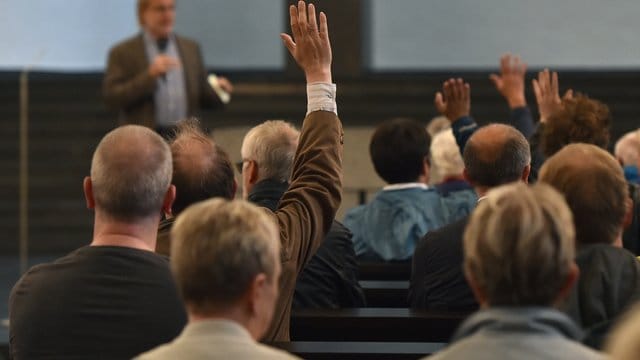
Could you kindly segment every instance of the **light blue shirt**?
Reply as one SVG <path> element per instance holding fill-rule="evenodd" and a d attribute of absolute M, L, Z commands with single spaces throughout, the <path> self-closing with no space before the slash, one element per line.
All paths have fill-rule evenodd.
<path fill-rule="evenodd" d="M 185 78 L 182 66 L 169 70 L 164 76 L 158 77 L 156 81 L 156 89 L 154 94 L 155 114 L 155 120 L 158 127 L 169 127 L 174 125 L 179 121 L 186 118 L 187 114 L 187 102 Z M 156 41 L 150 34 L 144 32 L 144 40 L 146 53 L 150 63 L 152 63 L 154 58 L 161 54 Z M 180 60 L 180 56 L 175 37 L 173 34 L 169 36 L 167 47 L 164 54 Z"/>

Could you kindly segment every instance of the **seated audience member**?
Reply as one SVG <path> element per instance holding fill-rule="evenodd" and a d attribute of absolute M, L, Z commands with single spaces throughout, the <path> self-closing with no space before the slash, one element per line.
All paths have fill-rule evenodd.
<path fill-rule="evenodd" d="M 413 257 L 412 272 L 409 291 L 409 302 L 412 308 L 460 311 L 471 311 L 478 307 L 463 273 L 463 234 L 470 217 L 465 217 L 460 220 L 436 230 L 428 232 L 420 241 Z M 464 151 L 465 177 L 474 187 L 480 199 L 479 204 L 490 189 L 500 185 L 518 181 L 527 182 L 530 169 L 530 160 L 529 144 L 522 134 L 513 127 L 500 124 L 493 124 L 479 129 L 469 140 Z M 453 101 L 448 106 L 454 106 Z"/>
<path fill-rule="evenodd" d="M 365 303 L 364 294 L 358 282 L 358 268 L 350 232 L 340 223 L 334 220 L 327 235 L 318 249 L 297 279 L 293 301 L 293 308 L 324 308 L 363 307 Z M 299 137 L 299 131 L 289 123 L 277 120 L 265 122 L 251 129 L 244 138 L 241 151 L 242 163 L 237 165 L 241 168 L 243 187 L 243 197 L 256 204 L 276 211 L 281 197 L 289 187 L 289 181 Z"/>
<path fill-rule="evenodd" d="M 356 255 L 361 259 L 371 261 L 381 260 L 388 261 L 403 261 L 411 258 L 418 240 L 428 231 L 443 226 L 447 221 L 439 194 L 427 185 L 429 181 L 429 157 L 430 138 L 423 126 L 415 120 L 399 118 L 385 122 L 377 127 L 370 142 L 370 154 L 376 173 L 388 184 L 367 204 L 348 210 L 344 220 L 345 226 L 352 232 Z"/>
<path fill-rule="evenodd" d="M 464 165 L 461 154 L 452 131 L 449 129 L 436 134 L 432 141 L 430 149 L 431 159 L 431 171 L 437 171 L 442 180 L 434 186 L 442 197 L 444 208 L 448 212 L 448 217 L 458 219 L 462 218 L 471 212 L 477 201 L 477 196 L 472 186 L 463 177 Z"/>
<path fill-rule="evenodd" d="M 615 321 L 622 312 L 640 298 L 640 264 L 634 255 L 622 248 L 622 234 L 625 218 L 631 210 L 627 186 L 622 170 L 612 155 L 597 147 L 589 144 L 572 144 L 566 146 L 547 160 L 540 171 L 540 180 L 553 186 L 564 195 L 573 213 L 576 232 L 577 254 L 576 261 L 580 269 L 580 278 L 565 307 L 566 312 L 579 324 L 589 332 L 588 344 L 598 346 L 611 323 Z"/>
<path fill-rule="evenodd" d="M 491 191 L 472 214 L 464 236 L 464 268 L 465 274 L 482 309 L 467 319 L 456 332 L 449 347 L 428 358 L 433 360 L 451 359 L 601 359 L 605 357 L 579 343 L 581 331 L 567 316 L 556 309 L 570 291 L 578 276 L 578 270 L 574 261 L 575 250 L 574 235 L 571 212 L 560 194 L 547 185 L 541 184 L 530 188 L 523 184 L 511 184 Z"/>
<path fill-rule="evenodd" d="M 175 196 L 175 188 L 170 184 L 172 167 L 170 148 L 158 134 L 145 127 L 130 125 L 115 129 L 103 138 L 94 152 L 90 174 L 84 181 L 84 191 L 88 208 L 94 209 L 94 230 L 91 244 L 51 263 L 38 265 L 30 269 L 13 288 L 9 302 L 10 314 L 10 340 L 11 352 L 14 359 L 126 359 L 169 341 L 179 334 L 186 322 L 186 315 L 171 275 L 167 259 L 154 253 L 157 229 L 162 211 L 169 211 Z"/>
<path fill-rule="evenodd" d="M 174 341 L 141 355 L 138 359 L 290 359 L 295 357 L 279 350 L 272 349 L 257 342 L 266 332 L 274 313 L 274 308 L 278 294 L 278 283 L 281 270 L 279 257 L 280 249 L 277 226 L 268 214 L 255 206 L 240 200 L 211 199 L 191 206 L 179 215 L 171 231 L 172 237 L 171 268 L 189 316 L 189 322 L 180 335 Z"/>
<path fill-rule="evenodd" d="M 216 197 L 221 197 L 227 199 L 233 199 L 235 195 L 237 186 L 235 181 L 233 168 L 228 155 L 224 150 L 202 131 L 196 120 L 189 120 L 178 123 L 176 133 L 170 144 L 173 162 L 173 170 L 172 183 L 176 188 L 176 198 L 171 208 L 171 213 L 166 214 L 166 219 L 160 223 L 156 248 L 157 253 L 170 256 L 170 231 L 176 216 L 193 203 Z"/>
<path fill-rule="evenodd" d="M 611 360 L 635 360 L 640 359 L 640 305 L 637 305 L 621 318 L 621 322 L 617 323 L 612 333 L 608 335 L 605 348 Z"/>
<path fill-rule="evenodd" d="M 616 144 L 614 151 L 616 157 L 623 167 L 626 180 L 631 183 L 636 184 L 640 184 L 640 178 L 637 170 L 640 168 L 640 129 L 626 133 Z"/>

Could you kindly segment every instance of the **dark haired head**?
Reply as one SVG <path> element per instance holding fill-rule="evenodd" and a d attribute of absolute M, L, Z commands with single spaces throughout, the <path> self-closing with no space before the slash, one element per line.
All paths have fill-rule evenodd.
<path fill-rule="evenodd" d="M 389 184 L 415 182 L 424 172 L 424 163 L 428 156 L 431 139 L 423 125 L 412 119 L 399 118 L 385 122 L 377 127 L 370 142 L 370 155 L 375 169 L 378 175 Z"/>

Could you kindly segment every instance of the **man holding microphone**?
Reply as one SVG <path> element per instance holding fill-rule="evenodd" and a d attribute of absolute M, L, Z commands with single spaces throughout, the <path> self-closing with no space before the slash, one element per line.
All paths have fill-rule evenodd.
<path fill-rule="evenodd" d="M 139 124 L 152 128 L 165 137 L 170 136 L 177 122 L 187 117 L 195 115 L 202 108 L 218 108 L 228 101 L 233 85 L 225 78 L 215 77 L 210 85 L 198 43 L 192 40 L 176 35 L 173 31 L 175 20 L 175 0 L 138 0 L 137 9 L 142 32 L 114 46 L 110 51 L 103 83 L 103 95 L 108 106 L 120 112 L 119 124 Z"/>

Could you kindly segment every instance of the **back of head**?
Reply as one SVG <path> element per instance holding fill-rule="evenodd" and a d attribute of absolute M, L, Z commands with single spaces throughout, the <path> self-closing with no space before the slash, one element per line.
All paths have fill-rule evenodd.
<path fill-rule="evenodd" d="M 610 138 L 610 129 L 611 119 L 609 109 L 606 105 L 596 100 L 591 99 L 583 95 L 577 95 L 576 97 L 562 100 L 562 109 L 551 115 L 545 124 L 544 129 L 541 135 L 541 146 L 544 154 L 548 157 L 554 154 L 566 145 L 573 143 L 583 143 L 592 144 L 604 149 L 608 146 Z"/>
<path fill-rule="evenodd" d="M 279 238 L 277 226 L 264 210 L 242 200 L 211 199 L 191 206 L 179 215 L 171 231 L 172 242 L 171 254 L 171 265 L 178 288 L 190 312 L 205 316 L 212 312 L 224 311 L 234 306 L 247 291 L 258 274 L 266 274 L 268 279 L 275 281 L 279 250 Z"/>
<path fill-rule="evenodd" d="M 490 306 L 549 306 L 555 302 L 566 282 L 572 266 L 575 253 L 574 234 L 571 212 L 560 194 L 549 186 L 540 183 L 530 188 L 525 184 L 518 182 L 491 190 L 486 199 L 480 202 L 471 217 L 464 236 L 465 270 L 476 286 L 482 290 Z"/>
<path fill-rule="evenodd" d="M 228 154 L 208 136 L 204 134 L 196 120 L 188 120 L 180 123 L 175 137 L 171 144 L 171 149 L 174 169 L 172 182 L 176 187 L 176 198 L 172 208 L 173 212 L 177 214 L 193 203 L 215 197 L 222 197 L 231 200 L 235 194 L 235 184 L 234 171 Z"/>
<path fill-rule="evenodd" d="M 578 243 L 613 243 L 620 233 L 626 210 L 626 200 L 628 196 L 628 187 L 622 170 L 613 156 L 595 145 L 585 144 L 572 144 L 565 147 L 554 155 L 547 159 L 540 171 L 539 180 L 553 186 L 564 195 L 573 213 Z"/>
<path fill-rule="evenodd" d="M 372 161 L 377 174 L 385 181 L 390 184 L 416 182 L 424 170 L 424 162 L 429 153 L 431 139 L 423 125 L 413 119 L 398 118 L 383 123 L 377 127 L 372 137 L 369 148 Z"/>
<path fill-rule="evenodd" d="M 145 127 L 133 125 L 127 125 L 116 129 L 107 134 L 100 142 L 93 155 L 91 170 L 91 179 L 93 195 L 96 207 L 111 218 L 122 221 L 134 221 L 151 216 L 160 214 L 165 196 L 170 185 L 172 169 L 171 153 L 168 146 L 162 138 L 153 131 Z"/>
<path fill-rule="evenodd" d="M 269 120 L 253 128 L 246 134 L 242 144 L 241 153 L 243 160 L 251 160 L 255 161 L 258 167 L 260 180 L 266 179 L 270 179 L 282 182 L 287 182 L 290 178 L 299 138 L 299 131 L 291 124 L 281 120 Z"/>
<path fill-rule="evenodd" d="M 531 159 L 530 146 L 525 137 L 517 130 L 510 126 L 499 124 L 491 124 L 477 130 L 468 141 L 463 152 L 463 159 L 468 179 L 474 186 L 493 187 L 522 179 L 525 169 L 530 165 Z"/>
<path fill-rule="evenodd" d="M 445 116 L 438 116 L 431 119 L 426 128 L 427 132 L 432 138 L 439 133 L 443 131 L 447 130 L 451 128 L 451 123 L 449 119 Z"/>
<path fill-rule="evenodd" d="M 614 152 L 616 157 L 621 163 L 624 166 L 637 166 L 640 162 L 640 129 L 638 129 L 627 133 L 617 141 Z"/>
<path fill-rule="evenodd" d="M 437 171 L 440 176 L 444 179 L 448 177 L 458 176 L 462 175 L 464 169 L 464 165 L 461 154 L 452 130 L 448 129 L 449 130 L 444 130 L 434 136 L 430 149 L 432 170 Z"/>

